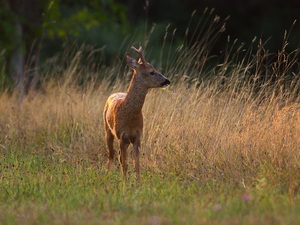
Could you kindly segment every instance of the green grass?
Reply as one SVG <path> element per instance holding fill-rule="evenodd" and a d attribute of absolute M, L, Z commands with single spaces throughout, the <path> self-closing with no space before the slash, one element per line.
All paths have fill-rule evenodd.
<path fill-rule="evenodd" d="M 122 178 L 120 171 L 116 169 L 106 176 L 104 170 L 98 168 L 87 161 L 83 161 L 73 164 L 57 160 L 54 156 L 12 150 L 1 154 L 0 168 L 1 172 L 1 193 L 0 197 L 1 205 L 0 224 L 150 224 L 272 224 L 297 224 L 300 220 L 300 195 L 293 196 L 283 183 L 272 184 L 267 175 L 268 171 L 261 170 L 260 178 L 254 182 L 251 187 L 244 188 L 242 184 L 234 183 L 230 180 L 221 182 L 213 179 L 202 181 L 193 180 L 183 174 L 165 173 L 160 174 L 150 170 L 143 172 L 141 185 L 137 186 L 132 175 L 125 182 Z"/>

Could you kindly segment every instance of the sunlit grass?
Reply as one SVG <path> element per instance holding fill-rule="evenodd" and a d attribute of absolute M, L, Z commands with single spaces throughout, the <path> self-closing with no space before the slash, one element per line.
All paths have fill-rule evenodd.
<path fill-rule="evenodd" d="M 121 175 L 117 158 L 112 172 L 106 175 L 107 153 L 102 122 L 102 111 L 107 97 L 113 92 L 126 90 L 130 75 L 123 72 L 120 66 L 89 70 L 89 65 L 80 67 L 80 52 L 63 68 L 57 63 L 44 73 L 46 78 L 42 83 L 42 92 L 33 93 L 20 104 L 15 94 L 1 93 L 0 98 L 0 181 L 1 189 L 0 224 L 9 224 L 164 224 L 298 224 L 300 207 L 300 127 L 299 72 L 297 65 L 298 49 L 288 55 L 285 51 L 278 52 L 278 61 L 268 64 L 265 59 L 270 56 L 261 45 L 257 52 L 250 50 L 241 62 L 235 56 L 241 49 L 224 57 L 224 62 L 210 69 L 205 69 L 210 57 L 202 51 L 207 44 L 204 40 L 197 45 L 177 49 L 168 64 L 166 76 L 171 78 L 173 84 L 167 89 L 149 91 L 143 110 L 145 123 L 141 152 L 141 185 L 136 185 L 133 173 L 133 162 L 130 151 L 128 180 L 124 181 Z"/>

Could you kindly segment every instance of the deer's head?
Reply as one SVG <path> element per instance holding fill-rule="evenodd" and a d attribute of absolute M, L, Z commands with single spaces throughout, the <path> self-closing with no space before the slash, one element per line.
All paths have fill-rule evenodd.
<path fill-rule="evenodd" d="M 135 75 L 139 81 L 140 82 L 148 88 L 156 88 L 169 86 L 170 82 L 167 78 L 157 71 L 155 69 L 152 65 L 145 60 L 142 52 L 142 48 L 136 49 L 136 48 L 132 46 L 131 48 L 139 55 L 139 59 L 138 60 L 133 57 L 130 53 L 126 53 L 126 61 L 128 66 L 136 72 Z"/>

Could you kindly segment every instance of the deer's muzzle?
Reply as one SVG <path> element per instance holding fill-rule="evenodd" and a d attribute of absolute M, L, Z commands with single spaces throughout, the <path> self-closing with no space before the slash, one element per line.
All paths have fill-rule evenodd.
<path fill-rule="evenodd" d="M 167 78 L 165 81 L 161 83 L 161 87 L 166 87 L 170 85 L 170 82 Z"/>

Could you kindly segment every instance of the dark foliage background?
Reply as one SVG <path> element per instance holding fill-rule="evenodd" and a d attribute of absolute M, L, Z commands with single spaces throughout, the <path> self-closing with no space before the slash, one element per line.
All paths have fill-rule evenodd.
<path fill-rule="evenodd" d="M 74 48 L 84 45 L 89 46 L 89 49 L 97 49 L 95 60 L 102 64 L 109 65 L 116 60 L 116 56 L 121 59 L 132 43 L 136 45 L 142 44 L 146 46 L 148 54 L 153 58 L 158 58 L 162 47 L 175 48 L 183 43 L 191 45 L 198 40 L 207 28 L 209 23 L 219 16 L 221 20 L 226 20 L 226 28 L 210 48 L 211 53 L 219 56 L 228 43 L 229 39 L 233 40 L 237 39 L 246 46 L 250 46 L 254 38 L 263 40 L 266 50 L 277 53 L 282 48 L 285 31 L 287 31 L 288 45 L 285 50 L 292 51 L 298 48 L 300 35 L 299 16 L 300 1 L 294 0 L 242 0 L 238 1 L 230 0 L 147 0 L 143 1 L 137 0 L 52 0 L 0 0 L 0 81 L 2 88 L 9 85 L 9 80 L 13 81 L 14 86 L 25 83 L 25 94 L 32 86 L 36 86 L 40 70 L 49 60 L 70 46 Z M 161 59 L 161 67 L 166 66 L 166 61 Z"/>

